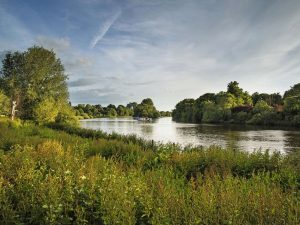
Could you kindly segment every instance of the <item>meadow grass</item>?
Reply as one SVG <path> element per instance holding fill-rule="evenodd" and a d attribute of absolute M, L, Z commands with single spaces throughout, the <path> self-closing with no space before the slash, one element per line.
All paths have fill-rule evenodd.
<path fill-rule="evenodd" d="M 12 122 L 6 119 L 0 119 L 0 224 L 300 224 L 300 174 L 299 153 L 284 155 L 277 153 L 271 154 L 267 151 L 250 153 L 212 146 L 208 148 L 187 147 L 184 151 L 179 146 L 171 144 L 165 145 L 150 142 L 133 136 L 111 135 L 101 132 L 61 125 L 51 125 L 55 130 L 48 127 L 37 126 L 29 122 L 20 121 Z"/>

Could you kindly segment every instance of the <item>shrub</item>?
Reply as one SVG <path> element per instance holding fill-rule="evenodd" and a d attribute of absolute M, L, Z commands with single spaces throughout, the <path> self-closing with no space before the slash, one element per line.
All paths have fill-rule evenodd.
<path fill-rule="evenodd" d="M 240 111 L 242 112 L 240 112 L 233 114 L 233 118 L 235 123 L 245 123 L 249 118 L 249 114 L 246 112 Z"/>
<path fill-rule="evenodd" d="M 263 112 L 254 114 L 251 119 L 246 122 L 250 124 L 263 125 L 275 125 L 280 119 L 280 114 L 277 113 L 272 111 L 265 111 Z"/>
<path fill-rule="evenodd" d="M 284 155 L 260 151 L 251 153 L 212 146 L 208 148 L 187 147 L 183 150 L 180 146 L 169 144 L 155 144 L 155 151 L 151 148 L 146 148 L 147 144 L 134 136 L 126 137 L 114 134 L 110 135 L 97 131 L 92 131 L 60 124 L 56 128 L 65 129 L 68 133 L 30 124 L 24 124 L 19 127 L 9 127 L 8 123 L 0 120 L 0 147 L 4 141 L 12 140 L 9 150 L 0 154 L 0 224 L 196 224 L 299 224 L 299 197 L 300 179 L 298 154 Z"/>
<path fill-rule="evenodd" d="M 56 117 L 57 117 L 59 111 L 58 108 L 56 101 L 52 98 L 46 98 L 46 99 L 36 105 L 33 111 L 34 113 L 34 118 L 37 123 L 42 124 L 48 123 L 50 122 L 54 122 Z"/>
<path fill-rule="evenodd" d="M 267 104 L 268 103 L 263 100 L 259 100 L 255 105 L 253 109 L 253 112 L 254 114 L 259 113 L 263 113 L 267 111 L 271 111 L 272 109 L 272 107 Z"/>

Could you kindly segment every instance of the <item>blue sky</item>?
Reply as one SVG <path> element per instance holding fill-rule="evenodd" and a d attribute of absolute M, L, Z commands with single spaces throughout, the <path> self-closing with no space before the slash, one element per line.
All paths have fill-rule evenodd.
<path fill-rule="evenodd" d="M 8 50 L 24 50 L 33 45 L 40 45 L 54 50 L 61 59 L 69 76 L 68 84 L 72 103 L 112 104 L 125 104 L 131 101 L 140 102 L 143 98 L 151 97 L 160 110 L 171 110 L 177 102 L 185 98 L 196 98 L 207 92 L 218 92 L 226 89 L 227 83 L 234 80 L 238 81 L 243 89 L 251 92 L 283 92 L 296 83 L 300 83 L 300 0 L 151 0 L 11 0 L 0 0 L 0 54 Z"/>

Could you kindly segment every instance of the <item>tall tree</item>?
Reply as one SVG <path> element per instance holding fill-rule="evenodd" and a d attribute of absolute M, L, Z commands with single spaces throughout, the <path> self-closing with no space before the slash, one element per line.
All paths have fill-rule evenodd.
<path fill-rule="evenodd" d="M 241 96 L 243 93 L 243 88 L 242 90 L 239 86 L 239 83 L 236 81 L 232 81 L 234 82 L 230 82 L 227 87 L 227 92 L 232 94 L 236 97 L 241 97 Z"/>
<path fill-rule="evenodd" d="M 36 104 L 46 98 L 53 98 L 55 101 L 64 103 L 67 102 L 69 97 L 66 80 L 67 80 L 67 76 L 64 71 L 64 68 L 60 60 L 52 50 L 48 50 L 41 47 L 34 46 L 26 51 L 24 55 L 24 70 L 26 78 L 25 80 L 25 94 L 26 98 L 24 103 L 24 107 L 25 117 L 31 118 L 32 114 L 32 110 Z"/>
<path fill-rule="evenodd" d="M 284 98 L 298 96 L 300 96 L 300 83 L 299 83 L 297 84 L 296 84 L 293 86 L 288 90 L 284 93 Z"/>
<path fill-rule="evenodd" d="M 160 114 L 159 111 L 157 111 L 152 100 L 153 99 L 147 98 L 143 100 L 142 101 L 142 102 L 135 107 L 134 112 L 134 116 L 137 117 L 157 118 L 161 115 Z"/>
<path fill-rule="evenodd" d="M 25 83 L 24 62 L 24 53 L 16 52 L 12 53 L 8 52 L 2 62 L 3 64 L 2 69 L 0 73 L 1 74 L 0 81 L 0 87 L 4 92 L 5 95 L 9 96 L 11 105 L 11 116 L 12 120 L 14 119 L 16 110 L 21 103 L 24 98 L 24 94 L 23 92 Z"/>
<path fill-rule="evenodd" d="M 23 53 L 16 52 L 7 54 L 3 61 L 3 67 L 1 71 L 0 84 L 6 95 L 10 97 L 12 102 L 15 102 L 16 108 L 20 111 L 22 118 L 33 119 L 34 115 L 34 110 L 38 104 L 48 98 L 53 98 L 55 102 L 60 103 L 59 105 L 67 103 L 69 97 L 66 80 L 67 80 L 67 76 L 64 71 L 64 68 L 59 58 L 56 57 L 55 53 L 51 50 L 44 49 L 43 47 L 34 46 Z"/>

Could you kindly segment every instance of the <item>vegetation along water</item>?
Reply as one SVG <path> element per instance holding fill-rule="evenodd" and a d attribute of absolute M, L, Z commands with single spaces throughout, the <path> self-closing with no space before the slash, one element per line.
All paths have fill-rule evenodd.
<path fill-rule="evenodd" d="M 66 81 L 67 77 L 62 64 L 53 51 L 41 47 L 35 46 L 23 52 L 8 53 L 4 58 L 0 81 L 0 109 L 3 116 L 0 120 L 0 224 L 175 224 L 300 224 L 300 152 L 296 150 L 286 154 L 274 151 L 270 152 L 264 149 L 250 152 L 229 147 L 209 146 L 210 147 L 181 146 L 173 143 L 163 144 L 132 135 L 126 135 L 81 128 L 77 118 L 101 116 L 116 116 L 115 110 L 119 114 L 132 114 L 138 117 L 158 118 L 161 114 L 155 107 L 151 99 L 145 99 L 139 104 L 120 107 L 118 111 L 112 107 L 87 106 L 91 109 L 84 112 L 85 106 L 70 107 Z M 225 117 L 219 120 L 219 115 L 229 115 L 228 120 L 236 122 L 235 111 L 241 117 L 243 122 L 259 118 L 279 118 L 279 122 L 297 126 L 299 122 L 299 84 L 292 87 L 283 98 L 269 103 L 259 97 L 257 102 L 253 101 L 254 97 L 246 94 L 233 82 L 228 87 L 227 92 L 216 96 L 216 100 L 186 100 L 178 104 L 172 115 L 174 119 L 179 121 L 212 122 L 226 121 Z M 244 107 L 251 107 L 250 111 L 240 111 L 235 107 Z M 219 97 L 224 100 L 224 105 L 220 104 Z"/>

